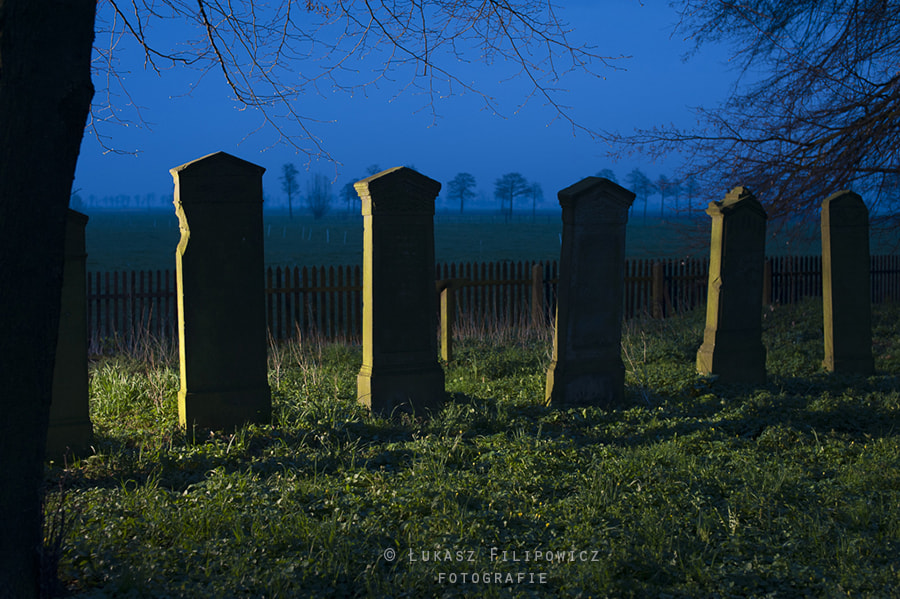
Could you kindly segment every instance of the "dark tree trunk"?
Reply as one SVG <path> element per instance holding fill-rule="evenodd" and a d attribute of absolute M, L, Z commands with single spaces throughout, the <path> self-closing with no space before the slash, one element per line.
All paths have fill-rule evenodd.
<path fill-rule="evenodd" d="M 78 154 L 93 93 L 90 70 L 96 0 L 0 0 L 0 414 L 0 597 L 35 598 L 40 592 L 41 508 L 44 454 L 59 315 L 66 213 Z"/>

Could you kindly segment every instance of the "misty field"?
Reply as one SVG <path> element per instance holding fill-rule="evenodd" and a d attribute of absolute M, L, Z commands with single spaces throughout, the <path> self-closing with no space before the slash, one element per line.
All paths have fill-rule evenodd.
<path fill-rule="evenodd" d="M 64 587 L 76 597 L 608 597 L 888 597 L 900 586 L 900 304 L 874 306 L 873 331 L 876 376 L 833 376 L 822 372 L 822 300 L 765 309 L 763 340 L 768 349 L 768 381 L 760 386 L 724 385 L 694 374 L 694 357 L 702 338 L 703 310 L 660 321 L 631 320 L 625 326 L 626 404 L 619 409 L 549 409 L 542 404 L 544 383 L 550 352 L 550 331 L 459 326 L 456 360 L 445 367 L 448 402 L 435 417 L 385 419 L 371 415 L 355 401 L 361 347 L 305 341 L 271 346 L 268 371 L 274 406 L 271 425 L 248 426 L 232 434 L 177 429 L 178 366 L 172 346 L 148 345 L 140 353 L 94 356 L 91 365 L 91 412 L 96 434 L 93 456 L 48 468 L 48 523 L 65 523 L 47 536 L 61 540 L 59 572 Z"/>
<path fill-rule="evenodd" d="M 533 222 L 530 215 L 518 215 L 508 224 L 498 214 L 478 213 L 462 216 L 438 212 L 435 219 L 435 250 L 437 262 L 477 262 L 551 260 L 559 258 L 561 221 L 558 213 L 538 213 Z M 174 269 L 175 249 L 179 239 L 178 222 L 173 211 L 132 212 L 99 212 L 92 214 L 86 230 L 89 271 L 118 270 L 157 270 Z M 266 211 L 264 217 L 266 264 L 272 266 L 310 266 L 360 264 L 362 257 L 362 218 L 357 215 L 342 214 L 332 215 L 317 221 L 306 215 L 297 215 L 290 220 L 286 212 Z M 680 257 L 706 255 L 709 236 L 709 218 L 704 214 L 669 221 L 632 217 L 627 230 L 626 254 L 632 258 Z M 813 241 L 778 241 L 770 239 L 768 253 L 819 253 L 819 247 L 813 236 Z M 880 251 L 878 244 L 873 244 L 873 254 Z"/>

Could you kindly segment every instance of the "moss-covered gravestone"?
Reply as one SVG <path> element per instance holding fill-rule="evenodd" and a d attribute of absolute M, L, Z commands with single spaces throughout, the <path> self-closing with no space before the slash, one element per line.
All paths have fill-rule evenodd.
<path fill-rule="evenodd" d="M 46 448 L 48 458 L 57 459 L 68 453 L 80 454 L 89 447 L 92 435 L 92 426 L 89 416 L 89 395 L 88 372 L 85 228 L 88 216 L 69 209 L 67 218 L 60 318 Z"/>
<path fill-rule="evenodd" d="M 868 229 L 868 210 L 860 196 L 850 191 L 841 191 L 830 196 L 823 203 L 821 217 L 825 357 L 823 364 L 828 371 L 868 375 L 875 371 L 872 351 L 870 257 Z"/>
<path fill-rule="evenodd" d="M 563 230 L 552 363 L 547 371 L 546 400 L 550 405 L 589 405 L 608 406 L 621 402 L 624 394 L 624 366 L 621 359 L 621 336 L 623 313 L 625 242 L 628 211 L 636 195 L 606 179 L 589 177 L 557 193 L 562 208 Z"/>
<path fill-rule="evenodd" d="M 767 216 L 762 206 L 748 189 L 736 186 L 721 202 L 711 202 L 706 212 L 712 217 L 712 227 L 706 322 L 704 341 L 697 354 L 697 369 L 700 374 L 717 375 L 721 382 L 764 383 L 766 379 L 766 351 L 761 339 L 761 323 L 763 274 L 765 258 L 765 232 Z"/>
<path fill-rule="evenodd" d="M 181 237 L 176 253 L 176 264 L 181 387 L 178 395 L 180 424 L 187 428 L 232 429 L 248 422 L 268 422 L 271 416 L 271 401 L 267 378 L 267 345 L 265 305 L 262 203 L 262 175 L 265 169 L 220 151 L 170 170 L 175 182 L 175 206 L 180 225 Z"/>
<path fill-rule="evenodd" d="M 420 414 L 438 408 L 444 400 L 444 375 L 437 358 L 435 269 L 434 262 L 434 203 L 441 184 L 408 168 L 400 167 L 379 173 L 356 183 L 355 187 L 361 199 L 364 219 L 363 285 L 363 363 L 358 376 L 358 400 L 377 413 L 387 415 L 397 411 Z"/>

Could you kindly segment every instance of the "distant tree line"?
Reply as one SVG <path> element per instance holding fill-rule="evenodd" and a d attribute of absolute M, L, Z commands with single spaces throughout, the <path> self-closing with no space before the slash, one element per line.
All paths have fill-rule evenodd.
<path fill-rule="evenodd" d="M 353 184 L 357 181 L 382 171 L 380 165 L 372 164 L 359 176 L 344 184 L 336 195 L 332 190 L 332 180 L 324 174 L 313 173 L 306 182 L 305 195 L 301 192 L 300 172 L 294 164 L 284 163 L 279 179 L 283 200 L 292 219 L 295 207 L 303 206 L 317 220 L 333 209 L 354 213 L 358 211 L 359 200 Z M 676 213 L 686 209 L 690 211 L 698 191 L 698 185 L 692 176 L 685 179 L 670 178 L 664 174 L 652 179 L 638 168 L 634 168 L 625 177 L 624 186 L 636 194 L 636 205 L 642 204 L 642 217 L 647 218 L 650 197 L 659 196 L 660 217 L 666 212 L 668 206 Z M 533 217 L 544 200 L 542 186 L 536 182 L 530 182 L 520 173 L 511 171 L 494 180 L 493 196 L 500 214 L 507 220 L 512 219 L 515 209 L 530 211 Z M 171 208 L 173 198 L 172 192 L 139 194 L 135 195 L 124 194 L 101 196 L 92 195 L 84 196 L 77 189 L 71 197 L 70 206 L 76 210 L 142 210 Z M 443 196 L 446 202 L 463 213 L 475 203 L 484 210 L 486 198 L 484 193 L 477 192 L 477 181 L 472 173 L 460 172 L 443 186 Z M 605 168 L 595 174 L 619 184 L 617 176 L 611 169 Z M 273 206 L 267 194 L 265 200 L 267 206 Z"/>
<path fill-rule="evenodd" d="M 625 186 L 636 194 L 636 201 L 643 202 L 643 209 L 642 218 L 647 219 L 649 198 L 655 195 L 659 195 L 660 217 L 664 215 L 667 198 L 673 199 L 675 213 L 680 212 L 679 200 L 685 198 L 688 212 L 691 212 L 698 189 L 697 182 L 693 176 L 689 176 L 684 179 L 670 178 L 663 173 L 654 181 L 638 168 L 635 168 L 626 175 Z M 604 169 L 597 175 L 616 182 L 615 175 L 608 169 Z"/>
<path fill-rule="evenodd" d="M 643 203 L 643 218 L 647 217 L 649 198 L 658 195 L 660 202 L 660 216 L 664 215 L 668 201 L 672 200 L 674 213 L 682 210 L 680 203 L 682 199 L 686 201 L 686 207 L 690 211 L 698 190 L 697 184 L 693 176 L 683 180 L 669 177 L 663 173 L 655 181 L 638 168 L 634 168 L 626 177 L 624 185 L 637 195 L 637 200 Z M 520 172 L 505 173 L 494 182 L 494 198 L 499 204 L 499 211 L 508 221 L 513 215 L 514 206 L 524 203 L 529 204 L 533 216 L 536 212 L 538 204 L 543 203 L 544 197 L 541 185 L 535 182 L 529 182 Z M 455 205 L 459 205 L 459 212 L 463 213 L 467 204 L 476 197 L 476 181 L 474 176 L 466 172 L 457 174 L 447 185 L 447 199 Z M 619 183 L 614 171 L 607 168 L 598 172 L 595 176 Z"/>
<path fill-rule="evenodd" d="M 75 190 L 71 196 L 69 206 L 74 210 L 80 211 L 93 209 L 108 210 L 142 210 L 166 208 L 172 207 L 173 195 L 171 191 L 160 194 L 152 193 L 132 195 L 126 194 L 99 196 L 92 194 L 85 196 Z"/>
<path fill-rule="evenodd" d="M 307 182 L 305 200 L 306 207 L 316 220 L 322 218 L 331 208 L 334 198 L 332 191 L 332 182 L 325 175 L 315 172 Z M 300 187 L 297 177 L 300 171 L 291 163 L 285 163 L 282 167 L 282 173 L 279 179 L 282 185 L 282 190 L 286 197 L 290 219 L 293 217 L 293 204 L 295 196 L 300 201 L 299 193 Z"/>

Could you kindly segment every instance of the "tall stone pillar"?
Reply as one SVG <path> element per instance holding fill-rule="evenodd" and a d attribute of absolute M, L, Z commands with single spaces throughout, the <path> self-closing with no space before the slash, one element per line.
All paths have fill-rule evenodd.
<path fill-rule="evenodd" d="M 267 378 L 267 343 L 265 309 L 262 197 L 263 168 L 219 151 L 170 170 L 175 183 L 175 206 L 180 225 L 181 237 L 176 253 L 176 264 L 181 388 L 178 395 L 180 424 L 186 428 L 232 429 L 249 422 L 268 422 L 271 417 L 271 401 Z"/>
<path fill-rule="evenodd" d="M 765 232 L 767 216 L 764 209 L 751 192 L 743 187 L 736 187 L 727 194 L 723 201 L 710 203 L 706 213 L 712 217 L 712 227 L 706 322 L 704 341 L 697 354 L 697 369 L 699 373 L 717 375 L 722 382 L 764 383 L 766 379 L 766 351 L 761 339 L 763 274 L 765 258 Z"/>
<path fill-rule="evenodd" d="M 875 373 L 872 350 L 870 258 L 868 227 L 868 210 L 860 196 L 850 191 L 840 191 L 828 197 L 823 203 L 821 217 L 825 359 L 822 365 L 829 371 L 867 375 Z"/>
<path fill-rule="evenodd" d="M 67 216 L 59 333 L 56 354 L 46 449 L 48 458 L 57 459 L 68 453 L 81 454 L 89 447 L 92 436 L 92 426 L 89 415 L 89 391 L 88 370 L 85 230 L 88 216 L 70 209 Z"/>
<path fill-rule="evenodd" d="M 363 363 L 358 376 L 358 400 L 376 413 L 389 415 L 396 411 L 420 414 L 437 409 L 444 400 L 444 374 L 438 362 L 434 252 L 434 201 L 441 187 L 439 183 L 405 166 L 384 171 L 356 183 L 355 187 L 361 199 L 364 219 L 363 285 Z"/>
<path fill-rule="evenodd" d="M 623 316 L 625 245 L 627 216 L 635 194 L 606 179 L 589 177 L 557 193 L 562 208 L 563 230 L 552 362 L 547 373 L 545 398 L 550 405 L 596 405 L 605 407 L 621 402 L 624 395 L 624 366 L 621 359 L 621 336 Z"/>

